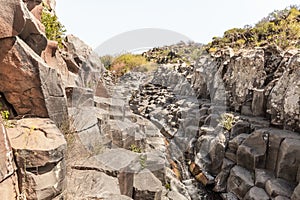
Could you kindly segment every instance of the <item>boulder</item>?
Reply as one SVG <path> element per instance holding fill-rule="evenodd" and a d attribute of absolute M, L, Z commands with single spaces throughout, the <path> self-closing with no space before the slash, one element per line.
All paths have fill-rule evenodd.
<path fill-rule="evenodd" d="M 300 138 L 299 140 L 295 139 L 289 139 L 287 138 L 281 143 L 277 161 L 276 174 L 277 177 L 282 178 L 288 181 L 294 182 L 298 182 L 300 181 L 297 176 L 298 170 L 299 172 L 300 160 L 300 156 L 299 158 L 300 152 Z"/>
<path fill-rule="evenodd" d="M 246 168 L 250 170 L 254 170 L 256 168 L 265 168 L 266 157 L 267 147 L 267 141 L 268 137 L 264 131 L 259 131 L 259 130 L 252 133 L 247 137 L 239 147 L 237 151 L 237 164 Z"/>
<path fill-rule="evenodd" d="M 77 74 L 73 73 L 72 69 L 68 68 L 69 64 L 67 62 L 63 57 L 58 48 L 58 42 L 49 40 L 48 41 L 47 45 L 41 56 L 46 63 L 53 68 L 56 69 L 61 76 L 63 84 L 64 84 L 64 88 L 69 87 L 75 87 L 77 82 L 79 81 L 78 78 Z"/>
<path fill-rule="evenodd" d="M 134 194 L 133 199 L 138 200 L 159 200 L 161 199 L 162 189 L 162 184 L 149 170 L 145 169 L 134 175 Z"/>
<path fill-rule="evenodd" d="M 27 45 L 31 47 L 36 54 L 41 55 L 42 51 L 46 48 L 47 44 L 47 39 L 45 35 L 45 29 L 44 27 L 38 19 L 23 5 L 24 9 L 23 8 L 24 13 L 23 15 L 25 19 L 26 20 L 25 25 L 22 31 L 18 36 L 24 41 L 25 41 Z M 42 8 L 40 6 L 40 13 Z"/>
<path fill-rule="evenodd" d="M 43 199 L 52 198 L 60 194 L 64 190 L 65 184 L 65 174 L 66 166 L 65 164 L 66 142 L 63 135 L 54 123 L 54 122 L 48 119 L 36 118 L 29 118 L 27 119 L 22 119 L 17 121 L 14 127 L 8 128 L 8 135 L 14 151 L 16 163 L 19 168 L 19 176 L 20 190 L 25 192 L 28 199 L 36 199 L 34 198 Z"/>
<path fill-rule="evenodd" d="M 102 77 L 102 73 L 106 70 L 105 69 L 98 56 L 91 48 L 78 38 L 72 35 L 67 35 L 65 39 L 66 52 L 63 52 L 63 56 L 66 61 L 67 65 L 69 69 L 76 69 L 76 71 L 72 70 L 72 72 L 78 74 L 80 78 L 78 79 L 77 86 L 82 87 L 86 87 L 91 88 L 95 90 L 98 84 L 98 80 Z M 72 60 L 72 65 L 68 60 Z"/>
<path fill-rule="evenodd" d="M 246 194 L 250 189 L 250 188 L 254 186 L 254 183 L 253 174 L 251 173 L 247 170 L 246 169 L 239 166 L 236 166 L 231 169 L 227 184 L 227 191 L 234 193 L 239 199 L 243 199 Z"/>
<path fill-rule="evenodd" d="M 257 187 L 255 187 L 255 186 L 251 188 L 244 198 L 246 200 L 268 200 L 270 199 L 268 195 L 265 191 L 264 189 Z"/>
<path fill-rule="evenodd" d="M 3 93 L 8 102 L 12 105 L 17 114 L 21 116 L 26 116 L 49 117 L 59 125 L 66 119 L 67 113 L 66 101 L 60 77 L 56 70 L 46 65 L 42 59 L 38 56 L 19 38 L 15 37 L 16 38 L 9 38 L 0 40 L 0 79 L 7 84 L 0 85 L 0 89 Z"/>
<path fill-rule="evenodd" d="M 42 0 L 23 0 L 23 3 L 24 1 L 28 9 L 38 21 L 41 21 L 42 13 L 43 9 Z"/>
<path fill-rule="evenodd" d="M 25 25 L 26 21 L 26 20 L 24 16 L 24 10 L 27 9 L 24 5 L 22 1 L 18 0 L 9 0 L 5 2 L 7 3 L 3 3 L 1 4 L 0 19 L 0 39 L 12 37 L 19 35 L 22 31 Z"/>
<path fill-rule="evenodd" d="M 271 179 L 266 182 L 266 184 L 265 189 L 269 196 L 273 197 L 273 198 L 277 196 L 282 196 L 290 198 L 292 194 L 295 187 L 294 185 L 282 179 Z"/>
<path fill-rule="evenodd" d="M 67 193 L 66 197 L 72 199 L 111 199 L 111 197 L 115 196 L 114 198 L 118 197 L 120 199 L 129 199 L 131 198 L 122 197 L 120 192 L 118 178 L 109 176 L 102 172 L 97 171 L 85 170 L 80 170 L 72 169 L 71 174 L 73 176 L 68 179 L 68 188 L 66 192 Z"/>
<path fill-rule="evenodd" d="M 16 170 L 13 156 L 13 152 L 7 134 L 6 129 L 2 121 L 2 117 L 0 117 L 0 170 L 0 190 L 1 198 L 9 200 L 13 200 L 16 199 L 19 194 L 17 175 L 14 170 Z"/>

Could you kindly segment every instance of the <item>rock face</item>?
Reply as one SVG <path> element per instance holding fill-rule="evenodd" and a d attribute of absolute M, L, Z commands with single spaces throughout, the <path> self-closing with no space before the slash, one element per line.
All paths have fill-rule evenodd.
<path fill-rule="evenodd" d="M 1 85 L 0 89 L 3 93 L 7 100 L 12 106 L 18 115 L 23 116 L 28 116 L 49 117 L 59 124 L 63 121 L 65 116 L 67 116 L 66 103 L 60 77 L 56 70 L 46 65 L 41 58 L 36 55 L 20 38 L 16 37 L 14 38 L 2 39 L 0 42 L 2 47 L 1 50 L 1 61 L 0 66 L 1 70 L 0 75 L 1 79 L 8 84 Z"/>
<path fill-rule="evenodd" d="M 299 73 L 300 57 L 299 50 L 290 50 L 285 52 L 274 46 L 269 46 L 251 49 L 241 49 L 237 53 L 228 47 L 211 55 L 203 53 L 194 63 L 190 57 L 182 57 L 173 49 L 165 56 L 163 51 L 156 55 L 155 48 L 144 55 L 150 60 L 157 61 L 160 65 L 156 71 L 147 74 L 135 72 L 128 73 L 116 80 L 103 66 L 99 58 L 83 41 L 72 35 L 66 36 L 61 49 L 55 41 L 46 41 L 43 26 L 40 22 L 42 5 L 40 0 L 25 0 L 21 1 L 9 0 L 0 6 L 0 81 L 0 111 L 4 118 L 0 123 L 0 193 L 2 198 L 9 199 L 129 199 L 185 200 L 202 199 L 299 199 L 300 163 L 299 157 L 300 141 L 299 93 L 300 81 Z M 55 0 L 44 1 L 55 15 Z M 10 111 L 10 121 L 4 115 Z M 188 59 L 193 65 L 185 63 Z M 208 188 L 213 188 L 214 194 Z"/>
<path fill-rule="evenodd" d="M 17 121 L 13 128 L 8 128 L 8 136 L 10 139 L 18 168 L 18 175 L 20 180 L 20 191 L 25 193 L 28 199 L 46 199 L 53 198 L 58 195 L 63 191 L 66 181 L 65 176 L 66 164 L 65 166 L 66 143 L 64 137 L 60 131 L 52 121 L 48 119 L 34 118 L 30 119 L 24 119 Z"/>
<path fill-rule="evenodd" d="M 5 126 L 3 123 L 2 117 L 0 117 L 0 143 L 2 144 L 0 148 L 0 188 L 1 198 L 7 199 L 8 200 L 12 200 L 16 199 L 19 195 L 18 180 L 16 172 L 16 168 L 15 163 L 13 159 L 13 152 L 7 134 Z"/>

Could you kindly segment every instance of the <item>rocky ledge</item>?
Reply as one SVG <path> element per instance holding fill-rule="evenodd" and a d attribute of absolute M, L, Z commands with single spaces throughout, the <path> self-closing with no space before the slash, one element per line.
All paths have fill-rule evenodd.
<path fill-rule="evenodd" d="M 229 48 L 218 51 L 214 55 L 202 54 L 193 65 L 188 65 L 183 60 L 170 64 L 165 59 L 154 73 L 128 73 L 115 82 L 115 77 L 105 70 L 97 55 L 79 39 L 71 35 L 67 36 L 59 49 L 57 42 L 47 40 L 40 19 L 41 1 L 26 0 L 10 0 L 1 6 L 0 19 L 0 81 L 1 120 L 0 125 L 0 192 L 2 199 L 138 199 L 174 200 L 219 199 L 287 199 L 296 200 L 300 198 L 300 162 L 299 158 L 300 144 L 299 108 L 300 82 L 300 53 L 298 49 L 283 51 L 275 46 L 267 46 L 263 48 L 245 49 L 235 52 Z M 54 10 L 55 1 L 45 1 Z"/>

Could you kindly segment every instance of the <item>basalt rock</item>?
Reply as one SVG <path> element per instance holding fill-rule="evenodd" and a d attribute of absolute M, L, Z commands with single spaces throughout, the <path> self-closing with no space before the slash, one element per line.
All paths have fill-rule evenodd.
<path fill-rule="evenodd" d="M 59 125 L 64 120 L 67 115 L 66 102 L 60 76 L 55 69 L 52 68 L 45 64 L 42 59 L 35 54 L 20 38 L 17 37 L 13 38 L 2 39 L 0 42 L 1 47 L 0 54 L 0 76 L 2 81 L 6 83 L 1 85 L 0 88 L 7 100 L 13 107 L 17 114 L 21 116 L 28 116 L 49 117 Z"/>
<path fill-rule="evenodd" d="M 19 195 L 18 180 L 16 171 L 16 167 L 13 156 L 13 152 L 11 146 L 6 130 L 5 126 L 5 122 L 4 124 L 1 116 L 0 118 L 0 143 L 2 144 L 0 147 L 0 190 L 1 198 L 9 200 L 12 200 L 17 199 L 18 195 Z"/>
<path fill-rule="evenodd" d="M 53 198 L 58 195 L 61 194 L 65 187 L 66 181 L 65 177 L 66 173 L 65 157 L 66 151 L 66 142 L 63 135 L 53 122 L 48 119 L 35 118 L 31 119 L 25 119 L 19 120 L 10 128 L 8 128 L 8 136 L 11 142 L 18 168 L 18 172 L 20 188 L 20 191 L 25 192 L 27 199 L 46 199 Z"/>

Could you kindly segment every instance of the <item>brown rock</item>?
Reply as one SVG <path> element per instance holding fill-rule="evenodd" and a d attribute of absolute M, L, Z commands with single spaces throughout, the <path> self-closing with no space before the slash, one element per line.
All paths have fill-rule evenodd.
<path fill-rule="evenodd" d="M 243 199 L 246 194 L 250 189 L 250 188 L 254 186 L 254 184 L 253 175 L 247 170 L 246 169 L 239 166 L 236 166 L 231 169 L 227 184 L 227 191 L 234 193 L 239 199 Z"/>
<path fill-rule="evenodd" d="M 0 191 L 1 197 L 2 199 L 13 200 L 17 199 L 17 197 L 19 193 L 17 176 L 15 172 L 15 164 L 13 158 L 13 154 L 9 139 L 8 141 L 8 138 L 4 124 L 2 123 L 2 119 L 0 116 Z"/>
<path fill-rule="evenodd" d="M 66 167 L 64 162 L 66 147 L 66 141 L 60 131 L 52 121 L 48 119 L 35 118 L 18 120 L 13 128 L 8 128 L 8 135 L 14 151 L 17 164 L 19 168 L 20 184 L 21 191 L 26 191 L 26 195 L 28 199 L 36 199 L 34 198 L 43 199 L 52 198 L 59 194 L 63 191 L 65 183 L 65 169 Z"/>
<path fill-rule="evenodd" d="M 40 117 L 49 117 L 58 124 L 62 123 L 67 115 L 66 99 L 64 98 L 64 94 L 60 77 L 56 70 L 46 65 L 41 58 L 36 55 L 22 40 L 17 37 L 15 38 L 11 38 L 0 40 L 0 79 L 7 84 L 0 84 L 0 91 L 2 91 L 7 100 L 14 108 L 18 115 L 24 116 L 28 115 L 32 115 Z"/>
<path fill-rule="evenodd" d="M 85 170 L 78 170 L 72 169 L 71 173 L 72 177 L 68 179 L 68 187 L 66 193 L 68 194 L 66 195 L 67 199 L 108 199 L 113 195 L 118 195 L 120 199 L 128 199 L 121 197 L 121 195 L 119 187 L 118 178 L 109 176 L 102 172 L 97 171 Z"/>
<path fill-rule="evenodd" d="M 16 175 L 11 175 L 11 176 L 7 178 L 3 181 L 0 182 L 0 189 L 1 199 L 10 200 L 16 200 L 18 198 L 19 194 L 18 184 L 18 180 Z"/>
<path fill-rule="evenodd" d="M 214 183 L 214 177 L 209 174 L 206 172 L 202 172 L 197 175 L 195 177 L 196 180 L 201 183 L 205 186 L 210 185 Z"/>
<path fill-rule="evenodd" d="M 46 48 L 47 44 L 47 39 L 45 35 L 45 28 L 37 18 L 23 5 L 24 7 L 23 12 L 24 10 L 24 17 L 26 21 L 25 25 L 22 31 L 18 36 L 24 40 L 27 44 L 29 46 L 39 55 L 41 55 L 42 51 Z"/>
<path fill-rule="evenodd" d="M 42 51 L 42 56 L 41 56 L 48 65 L 57 70 L 61 77 L 64 84 L 64 87 L 72 87 L 76 86 L 76 81 L 78 77 L 76 74 L 72 73 L 73 71 L 69 69 L 68 70 L 68 65 L 61 54 L 58 50 L 58 44 L 56 41 L 52 41 L 48 40 L 47 46 L 43 52 Z"/>
<path fill-rule="evenodd" d="M 0 38 L 6 38 L 15 36 L 19 35 L 22 31 L 25 25 L 26 19 L 25 21 L 24 14 L 24 10 L 25 6 L 23 4 L 20 0 L 9 0 L 4 3 L 1 4 L 0 13 Z"/>
<path fill-rule="evenodd" d="M 42 3 L 41 5 L 42 0 L 23 0 L 23 2 L 25 2 L 28 9 L 39 21 L 41 21 L 41 17 L 43 8 Z"/>
<path fill-rule="evenodd" d="M 162 188 L 162 184 L 148 169 L 144 169 L 134 176 L 134 194 L 133 199 L 140 200 L 160 200 L 161 198 Z"/>

